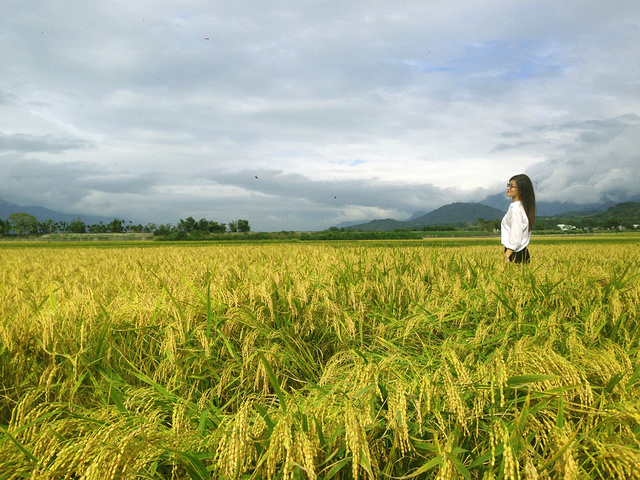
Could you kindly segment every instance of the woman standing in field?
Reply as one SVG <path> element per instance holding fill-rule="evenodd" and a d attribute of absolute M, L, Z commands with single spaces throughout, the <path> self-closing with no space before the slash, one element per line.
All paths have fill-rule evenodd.
<path fill-rule="evenodd" d="M 529 263 L 530 255 L 527 247 L 530 241 L 532 231 L 535 221 L 536 202 L 533 186 L 529 177 L 524 174 L 519 174 L 512 177 L 507 186 L 507 196 L 512 198 L 512 202 L 501 223 L 501 242 L 504 247 L 504 262 Z"/>

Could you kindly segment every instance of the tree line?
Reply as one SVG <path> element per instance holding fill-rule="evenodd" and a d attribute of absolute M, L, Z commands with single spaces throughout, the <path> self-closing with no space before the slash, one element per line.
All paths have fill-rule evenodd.
<path fill-rule="evenodd" d="M 39 236 L 56 233 L 94 234 L 115 233 L 151 233 L 155 236 L 182 237 L 196 237 L 214 233 L 239 232 L 250 232 L 250 226 L 247 220 L 240 219 L 236 221 L 232 221 L 227 224 L 203 219 L 197 221 L 191 216 L 184 219 L 180 219 L 177 225 L 149 223 L 145 225 L 137 224 L 116 218 L 108 223 L 87 224 L 79 218 L 70 222 L 60 221 L 56 222 L 51 219 L 41 222 L 31 214 L 21 212 L 11 214 L 6 220 L 0 219 L 0 236 Z"/>
<path fill-rule="evenodd" d="M 225 223 L 221 223 L 204 219 L 196 220 L 191 216 L 181 220 L 175 225 L 170 223 L 162 224 L 149 223 L 142 225 L 115 218 L 109 223 L 86 224 L 79 218 L 70 222 L 47 220 L 40 223 L 35 216 L 25 213 L 13 213 L 5 220 L 0 219 L 0 237 L 9 236 L 39 236 L 56 233 L 96 234 L 117 233 L 149 233 L 161 240 L 202 240 L 215 237 L 222 239 L 224 233 L 250 233 L 249 221 L 241 219 Z M 608 212 L 598 215 L 538 217 L 536 221 L 535 230 L 552 232 L 614 230 L 637 230 L 639 221 L 640 203 L 626 203 L 611 208 Z M 487 220 L 480 218 L 474 223 L 468 222 L 456 224 L 424 226 L 420 228 L 377 231 L 378 235 L 386 232 L 388 238 L 398 238 L 409 233 L 440 232 L 473 231 L 494 234 L 500 230 L 500 220 Z M 295 234 L 295 232 L 283 232 L 271 235 L 252 234 L 252 238 L 261 239 L 268 237 L 280 238 L 284 236 L 289 238 L 298 236 L 302 239 L 319 239 L 315 237 L 337 239 L 352 238 L 355 232 L 360 236 L 365 232 L 352 227 L 332 227 L 327 230 L 310 234 Z"/>

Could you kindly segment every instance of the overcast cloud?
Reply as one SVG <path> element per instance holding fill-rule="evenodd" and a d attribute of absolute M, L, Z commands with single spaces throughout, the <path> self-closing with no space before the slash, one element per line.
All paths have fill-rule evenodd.
<path fill-rule="evenodd" d="M 131 2 L 127 1 L 2 0 L 0 12 L 0 198 L 23 205 L 39 205 L 66 212 L 111 216 L 139 222 L 174 223 L 189 216 L 223 222 L 246 218 L 254 231 L 319 230 L 341 222 L 388 218 L 405 219 L 418 210 L 428 211 L 454 201 L 477 201 L 502 191 L 510 176 L 523 172 L 532 176 L 539 200 L 577 202 L 622 201 L 638 196 L 640 172 L 640 4 L 637 0 L 491 1 L 221 1 L 200 0 Z"/>

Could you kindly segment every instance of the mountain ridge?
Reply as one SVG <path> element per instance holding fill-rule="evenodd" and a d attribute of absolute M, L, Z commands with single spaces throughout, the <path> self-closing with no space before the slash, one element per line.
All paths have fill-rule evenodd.
<path fill-rule="evenodd" d="M 347 228 L 366 231 L 382 231 L 398 229 L 414 229 L 428 226 L 445 225 L 470 222 L 474 223 L 480 218 L 487 220 L 494 220 L 502 218 L 504 211 L 479 203 L 471 203 L 457 202 L 452 204 L 444 205 L 423 215 L 417 217 L 418 211 L 409 219 L 405 221 L 390 219 L 379 219 L 368 222 L 353 225 Z"/>
<path fill-rule="evenodd" d="M 413 215 L 410 219 L 403 221 L 392 219 L 373 220 L 368 222 L 351 224 L 347 228 L 356 230 L 371 231 L 381 231 L 399 229 L 414 229 L 428 226 L 443 225 L 452 225 L 466 223 L 474 224 L 481 218 L 487 221 L 501 219 L 506 212 L 509 202 L 505 202 L 504 210 L 489 206 L 481 202 L 456 202 L 441 207 L 421 216 Z M 636 208 L 640 210 L 640 202 L 607 202 L 602 204 L 582 206 L 570 203 L 558 204 L 538 204 L 536 217 L 541 220 L 546 218 L 564 222 L 574 219 L 590 217 L 597 219 L 604 219 L 618 216 L 622 218 L 628 219 L 635 214 Z"/>

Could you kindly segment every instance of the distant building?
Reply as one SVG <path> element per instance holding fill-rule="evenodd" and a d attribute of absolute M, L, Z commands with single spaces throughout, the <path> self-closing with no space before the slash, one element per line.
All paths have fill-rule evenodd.
<path fill-rule="evenodd" d="M 573 225 L 559 224 L 557 224 L 558 229 L 559 228 L 563 231 L 575 230 L 577 227 Z"/>

